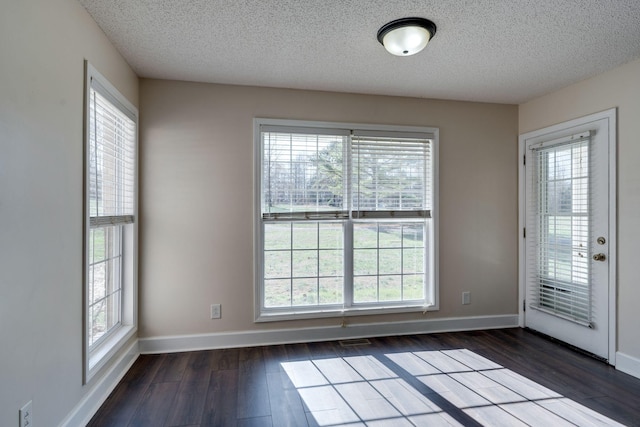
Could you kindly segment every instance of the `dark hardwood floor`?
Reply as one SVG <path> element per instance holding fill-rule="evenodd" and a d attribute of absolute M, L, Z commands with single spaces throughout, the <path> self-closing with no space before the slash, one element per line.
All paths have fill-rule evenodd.
<path fill-rule="evenodd" d="M 90 422 L 90 426 L 300 426 L 373 425 L 377 426 L 432 425 L 541 425 L 547 427 L 559 425 L 640 425 L 640 380 L 620 372 L 603 363 L 525 330 L 512 329 L 375 338 L 364 344 L 355 342 L 327 342 L 151 355 L 142 354 Z"/>

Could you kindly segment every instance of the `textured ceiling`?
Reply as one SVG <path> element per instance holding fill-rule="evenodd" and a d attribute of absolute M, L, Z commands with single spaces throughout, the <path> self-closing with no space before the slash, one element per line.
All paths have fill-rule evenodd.
<path fill-rule="evenodd" d="M 233 84 L 506 103 L 520 103 L 615 67 L 640 57 L 640 0 L 320 0 L 79 0 L 140 77 Z M 377 30 L 388 21 L 409 16 L 425 17 L 437 23 L 437 34 L 424 51 L 412 57 L 396 57 L 388 54 L 376 39 Z"/>

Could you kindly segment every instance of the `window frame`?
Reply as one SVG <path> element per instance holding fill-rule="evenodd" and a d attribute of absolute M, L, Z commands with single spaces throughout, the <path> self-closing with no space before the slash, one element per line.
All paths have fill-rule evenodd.
<path fill-rule="evenodd" d="M 138 285 L 137 281 L 138 221 L 138 186 L 139 116 L 137 108 L 130 102 L 101 74 L 87 61 L 85 61 L 83 155 L 83 308 L 82 330 L 83 334 L 83 380 L 86 385 L 127 343 L 137 333 L 137 303 Z M 92 89 L 97 92 L 135 123 L 134 142 L 133 215 L 127 215 L 127 222 L 114 224 L 115 228 L 114 233 L 119 234 L 120 258 L 120 299 L 119 303 L 120 317 L 118 324 L 90 345 L 89 338 L 90 289 L 90 246 L 91 230 L 100 228 L 91 226 L 90 185 L 90 140 L 91 112 L 90 104 Z"/>
<path fill-rule="evenodd" d="M 434 127 L 387 125 L 278 119 L 254 118 L 254 169 L 254 321 L 259 322 L 363 315 L 435 311 L 439 310 L 439 256 L 438 251 L 439 229 L 438 225 L 439 217 L 438 163 L 439 141 L 439 129 Z M 270 126 L 297 129 L 320 129 L 329 132 L 333 130 L 352 130 L 393 134 L 432 134 L 431 142 L 432 204 L 430 223 L 431 240 L 426 248 L 432 255 L 427 261 L 431 274 L 431 288 L 426 290 L 424 303 L 416 304 L 389 303 L 379 302 L 367 305 L 355 304 L 348 307 L 344 305 L 299 307 L 269 308 L 264 307 L 264 235 L 262 211 L 263 152 L 261 126 Z M 353 276 L 343 278 L 346 282 L 343 298 L 353 300 Z M 353 235 L 353 225 L 359 218 L 351 218 L 351 210 L 343 232 Z M 353 259 L 353 244 L 351 248 L 344 246 L 346 264 Z M 384 224 L 384 218 L 378 218 L 379 222 Z M 344 150 L 350 151 L 350 143 Z"/>

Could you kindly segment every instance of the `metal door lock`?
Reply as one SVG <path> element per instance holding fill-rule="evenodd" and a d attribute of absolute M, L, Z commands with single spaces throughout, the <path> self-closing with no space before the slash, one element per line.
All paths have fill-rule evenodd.
<path fill-rule="evenodd" d="M 597 243 L 600 245 L 604 245 L 606 243 L 606 239 L 603 237 L 598 237 L 597 239 Z"/>
<path fill-rule="evenodd" d="M 606 259 L 606 255 L 602 253 L 598 253 L 593 255 L 593 259 L 596 261 L 604 261 Z"/>

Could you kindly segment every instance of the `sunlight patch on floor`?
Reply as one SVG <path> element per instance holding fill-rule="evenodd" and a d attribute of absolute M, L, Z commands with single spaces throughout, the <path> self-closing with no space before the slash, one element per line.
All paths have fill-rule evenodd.
<path fill-rule="evenodd" d="M 302 400 L 311 425 L 329 426 L 463 426 L 465 420 L 488 426 L 619 426 L 623 425 L 556 393 L 467 349 L 410 352 L 330 358 L 280 363 Z"/>

